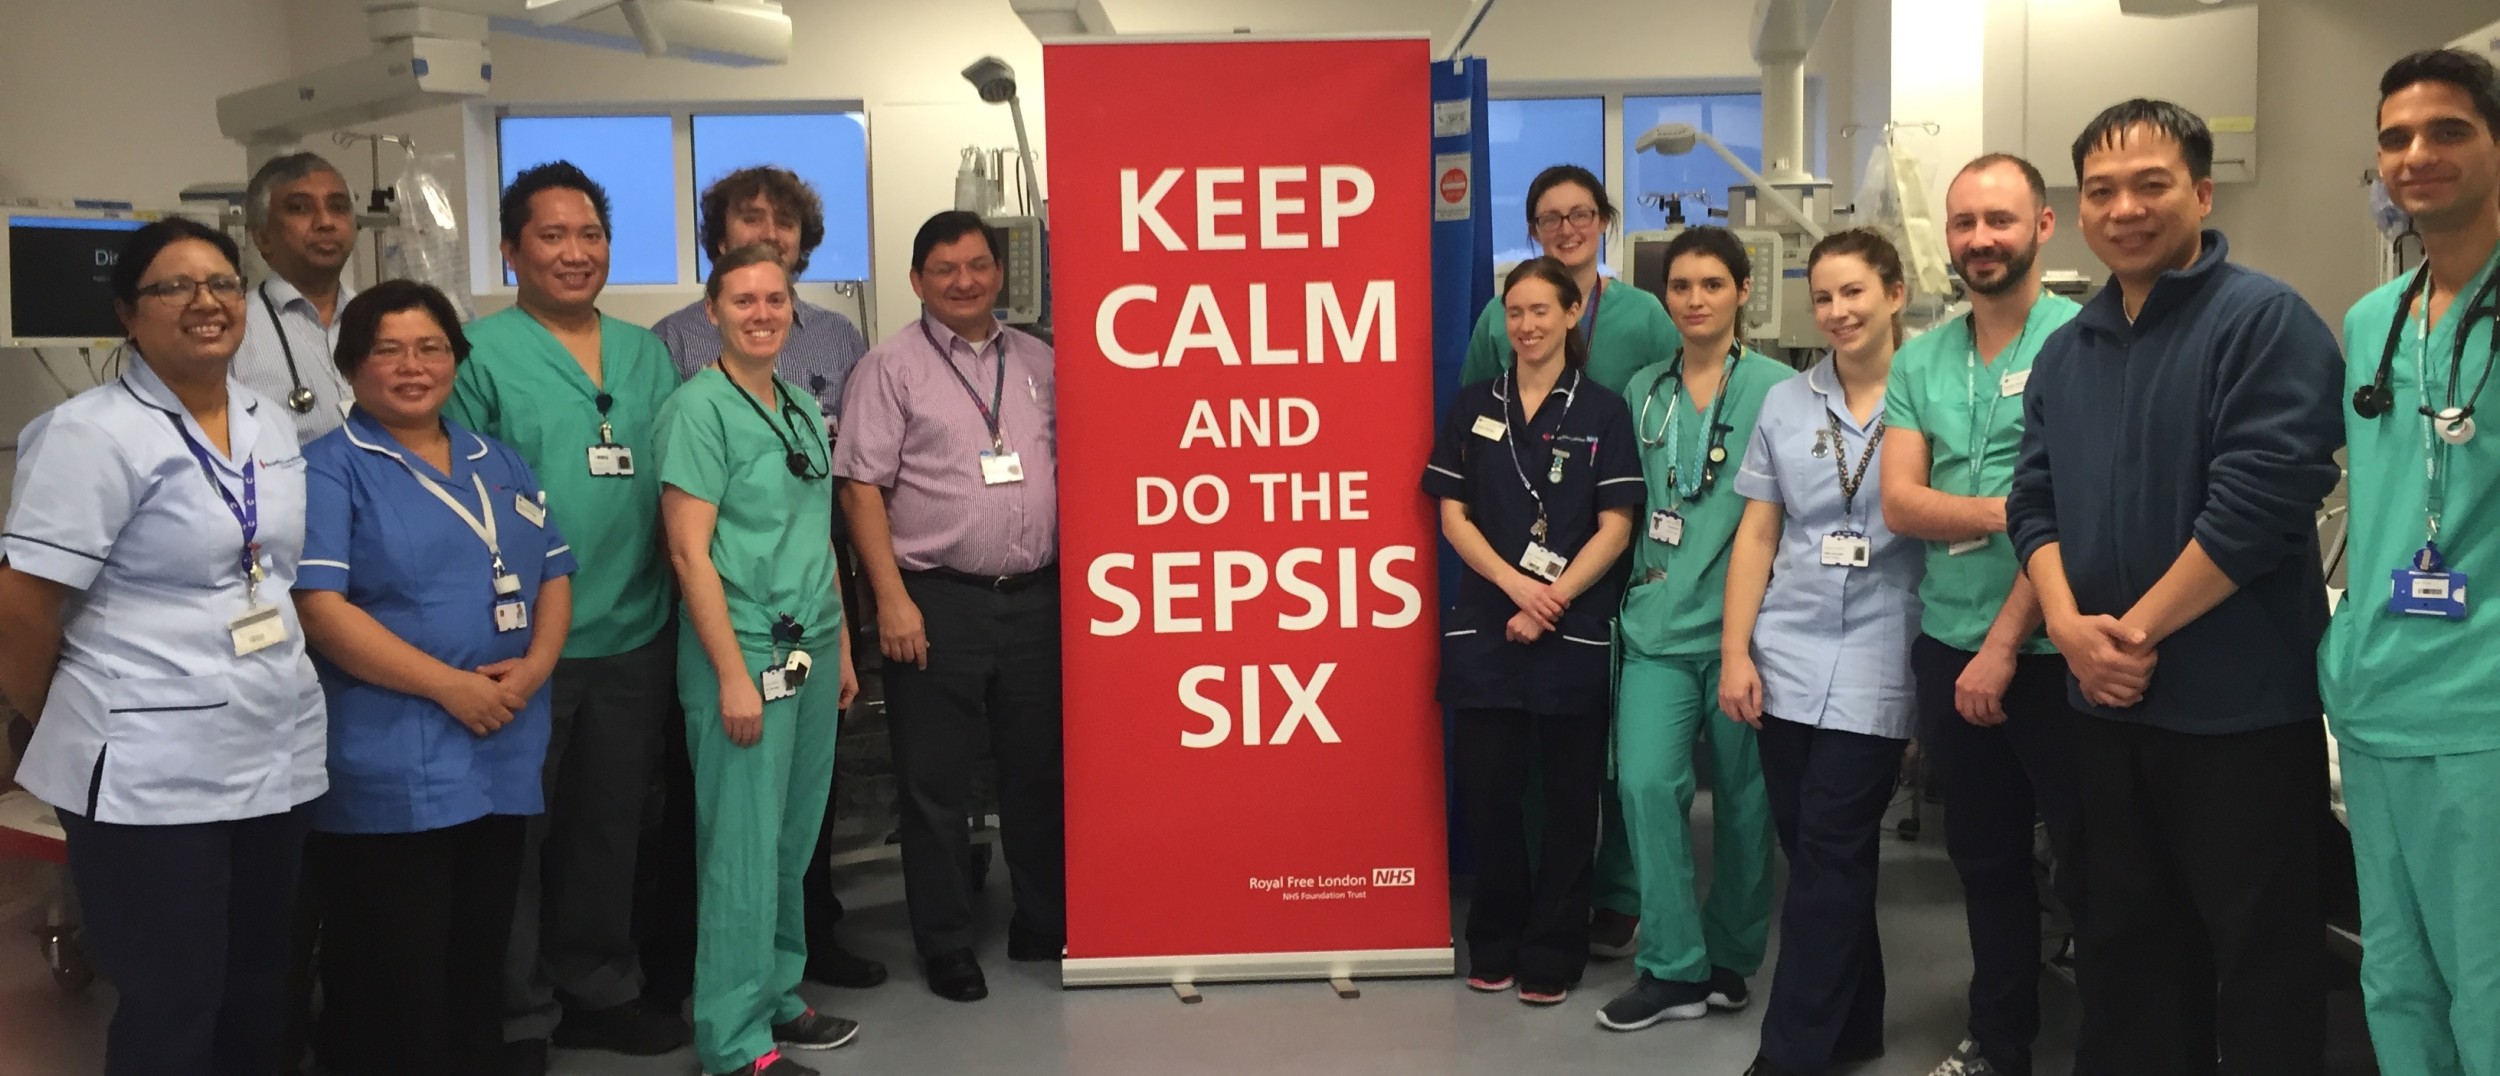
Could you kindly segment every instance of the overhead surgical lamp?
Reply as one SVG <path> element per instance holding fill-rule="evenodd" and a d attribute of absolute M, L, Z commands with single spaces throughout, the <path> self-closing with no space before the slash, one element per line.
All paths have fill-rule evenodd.
<path fill-rule="evenodd" d="M 1775 208 L 1793 224 L 1818 241 L 1829 233 L 1788 195 L 1775 187 L 1712 135 L 1690 124 L 1669 122 L 1657 125 L 1639 137 L 1634 144 L 1634 152 L 1653 152 L 1667 157 L 1686 155 L 1698 145 L 1706 145 L 1750 183 L 1761 198 Z"/>
<path fill-rule="evenodd" d="M 1017 84 L 1013 70 L 1006 62 L 996 56 L 985 56 L 964 69 L 961 74 L 974 88 L 984 103 L 1007 103 L 1011 113 L 1026 192 L 1034 203 L 1036 215 L 1047 221 L 1047 202 L 1040 187 L 1021 110 Z"/>

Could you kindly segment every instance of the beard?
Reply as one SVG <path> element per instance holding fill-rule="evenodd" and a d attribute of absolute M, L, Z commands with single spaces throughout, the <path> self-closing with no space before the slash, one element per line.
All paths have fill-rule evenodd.
<path fill-rule="evenodd" d="M 2039 244 L 2035 242 L 2009 252 L 2005 255 L 2000 276 L 1988 282 L 1981 282 L 1971 271 L 1966 260 L 1956 260 L 1955 267 L 1962 277 L 1965 286 L 1972 292 L 1992 297 L 2004 295 L 2018 288 L 2028 277 L 2036 262 L 2039 252 Z"/>

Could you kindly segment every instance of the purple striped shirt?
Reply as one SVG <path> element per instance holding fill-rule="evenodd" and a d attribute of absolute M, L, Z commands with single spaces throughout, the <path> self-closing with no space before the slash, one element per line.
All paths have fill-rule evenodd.
<path fill-rule="evenodd" d="M 835 474 L 885 489 L 897 564 L 906 571 L 944 568 L 984 576 L 1029 572 L 1054 562 L 1057 556 L 1055 391 L 1052 348 L 1028 334 L 1003 326 L 978 348 L 925 314 L 863 355 L 845 388 Z M 991 449 L 991 434 L 983 416 L 1004 362 L 1004 388 L 999 393 L 999 439 L 1021 462 L 1023 482 L 985 485 L 980 456 Z"/>

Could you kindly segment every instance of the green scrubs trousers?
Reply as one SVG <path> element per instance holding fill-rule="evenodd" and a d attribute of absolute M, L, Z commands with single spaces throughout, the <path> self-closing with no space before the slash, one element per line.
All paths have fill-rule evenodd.
<path fill-rule="evenodd" d="M 699 885 L 697 958 L 693 1008 L 695 1047 L 705 1073 L 729 1073 L 776 1049 L 772 1026 L 800 1017 L 809 1007 L 796 991 L 808 956 L 801 879 L 811 858 L 825 813 L 839 725 L 838 639 L 808 639 L 805 647 L 815 659 L 811 677 L 793 698 L 765 702 L 761 740 L 747 748 L 730 742 L 721 726 L 718 679 L 693 629 L 679 636 L 678 675 L 695 783 Z M 772 655 L 750 649 L 746 654 L 750 676 L 760 676 Z"/>
<path fill-rule="evenodd" d="M 2369 1026 L 2381 1071 L 2404 1076 L 2500 1076 L 2500 795 L 2500 750 L 2392 759 L 2372 756 L 2347 748 L 2340 759 L 2358 870 L 2362 920 L 2362 981 Z"/>
<path fill-rule="evenodd" d="M 1617 784 L 1637 872 L 1642 924 L 1636 966 L 1658 979 L 1704 983 L 1716 965 L 1750 978 L 1763 964 L 1772 911 L 1774 833 L 1754 729 L 1723 716 L 1716 702 L 1720 663 L 1717 659 L 1647 658 L 1626 654 L 1621 667 L 1615 742 Z M 1713 781 L 1713 878 L 1706 901 L 1697 895 L 1695 855 L 1688 820 L 1697 785 L 1697 749 L 1706 743 Z"/>

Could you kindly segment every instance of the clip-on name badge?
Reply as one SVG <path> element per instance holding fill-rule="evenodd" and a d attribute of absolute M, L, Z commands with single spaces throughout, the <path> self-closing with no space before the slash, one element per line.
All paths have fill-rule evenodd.
<path fill-rule="evenodd" d="M 2468 614 L 2467 601 L 2468 573 L 2449 571 L 2434 542 L 2427 542 L 2410 567 L 2391 570 L 2391 595 L 2388 605 L 2389 612 L 2462 621 Z"/>
<path fill-rule="evenodd" d="M 1662 509 L 1652 512 L 1648 535 L 1651 539 L 1672 546 L 1680 546 L 1685 530 L 1685 520 L 1680 513 L 1670 509 Z"/>
<path fill-rule="evenodd" d="M 765 701 L 776 701 L 793 697 L 806 682 L 812 665 L 812 658 L 803 650 L 793 650 L 782 663 L 764 670 L 761 676 L 762 696 Z"/>
<path fill-rule="evenodd" d="M 258 560 L 257 545 L 245 554 L 250 566 L 246 569 L 246 610 L 229 621 L 230 636 L 237 656 L 247 656 L 282 642 L 289 637 L 280 608 L 263 604 L 257 598 L 257 587 L 266 577 Z"/>
<path fill-rule="evenodd" d="M 1836 566 L 1852 568 L 1863 568 L 1869 566 L 1871 559 L 1871 540 L 1863 534 L 1843 531 L 1827 535 L 1822 539 L 1820 563 L 1825 566 Z"/>
<path fill-rule="evenodd" d="M 1520 560 L 1522 569 L 1548 583 L 1556 582 L 1567 567 L 1568 559 L 1536 541 L 1530 541 Z"/>
<path fill-rule="evenodd" d="M 1020 483 L 1024 480 L 1024 474 L 1020 461 L 1020 454 L 1001 450 L 982 452 L 979 458 L 982 478 L 985 485 L 993 485 Z"/>

